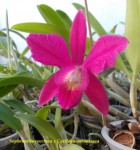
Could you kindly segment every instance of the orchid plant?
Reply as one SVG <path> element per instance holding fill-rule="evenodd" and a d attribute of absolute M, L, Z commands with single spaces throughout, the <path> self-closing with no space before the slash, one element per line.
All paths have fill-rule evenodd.
<path fill-rule="evenodd" d="M 90 13 L 90 19 L 94 20 L 91 25 L 95 28 L 100 38 L 92 45 L 90 53 L 88 55 L 89 45 L 87 36 L 86 21 L 83 12 L 79 10 L 73 22 L 69 18 L 62 10 L 55 11 L 48 6 L 42 4 L 37 7 L 47 23 L 26 23 L 15 25 L 11 28 L 18 30 L 28 32 L 32 32 L 27 38 L 27 42 L 31 51 L 33 58 L 40 63 L 51 66 L 56 66 L 60 69 L 55 74 L 50 77 L 46 83 L 43 80 L 43 76 L 45 68 L 43 65 L 43 69 L 39 66 L 35 64 L 30 60 L 24 59 L 24 55 L 28 50 L 26 49 L 17 61 L 19 68 L 17 66 L 17 73 L 10 76 L 10 77 L 0 80 L 0 91 L 7 91 L 5 92 L 0 92 L 0 96 L 6 95 L 14 89 L 20 84 L 31 87 L 36 87 L 40 88 L 44 85 L 39 97 L 39 105 L 42 106 L 46 104 L 56 96 L 59 104 L 62 109 L 70 109 L 77 106 L 80 102 L 84 93 L 91 102 L 104 116 L 108 114 L 109 104 L 106 92 L 102 84 L 96 75 L 114 66 L 115 65 L 118 54 L 123 52 L 126 49 L 128 42 L 127 38 L 117 35 L 107 35 L 100 25 L 99 23 L 94 23 L 95 19 Z M 20 120 L 35 127 L 40 133 L 44 139 L 66 139 L 67 137 L 65 130 L 61 121 L 61 110 L 59 107 L 52 104 L 39 108 L 37 112 L 35 112 L 24 104 L 20 103 L 16 100 L 6 100 L 5 103 L 16 111 L 9 116 L 8 121 L 4 120 L 7 114 L 2 112 L 0 117 L 13 129 L 16 124 L 17 118 L 21 129 L 16 131 L 20 134 L 22 139 L 27 139 L 30 137 L 27 131 L 27 128 L 23 129 Z M 54 126 L 45 121 L 51 108 L 56 108 L 54 123 Z M 56 143 L 52 143 L 47 145 L 49 149 L 59 150 L 60 144 Z M 25 144 L 25 149 L 33 149 L 32 144 Z M 2 111 L 12 109 L 5 106 L 1 105 Z M 24 72 L 22 71 L 24 61 L 25 64 L 31 61 L 27 66 L 24 66 Z M 13 120 L 15 121 L 15 125 L 11 126 Z M 80 6 L 75 4 L 75 6 L 79 8 Z M 22 134 L 22 129 L 26 133 Z M 30 67 L 30 71 L 26 68 Z M 100 33 L 98 29 L 100 26 Z M 70 32 L 68 31 L 71 26 Z M 38 69 L 39 71 L 33 72 Z M 21 61 L 23 57 L 23 63 Z M 69 143 L 66 148 L 70 145 Z M 30 77 L 32 73 L 32 77 Z"/>
<path fill-rule="evenodd" d="M 30 34 L 27 38 L 27 42 L 31 50 L 32 56 L 35 60 L 42 63 L 46 65 L 51 65 L 60 67 L 61 69 L 54 74 L 46 83 L 43 88 L 40 94 L 39 101 L 39 105 L 41 106 L 47 103 L 56 95 L 58 100 L 58 102 L 62 109 L 69 109 L 74 107 L 78 105 L 81 99 L 82 93 L 86 93 L 85 94 L 92 103 L 103 115 L 107 115 L 108 111 L 108 107 L 109 105 L 107 96 L 103 86 L 99 80 L 96 75 L 109 68 L 114 66 L 116 59 L 117 55 L 125 50 L 129 41 L 125 37 L 121 36 L 111 35 L 107 35 L 101 36 L 93 46 L 92 45 L 91 51 L 84 61 L 85 50 L 86 46 L 86 23 L 84 15 L 80 9 L 77 14 L 72 24 L 70 35 L 70 51 L 65 42 L 59 35 L 53 34 Z"/>

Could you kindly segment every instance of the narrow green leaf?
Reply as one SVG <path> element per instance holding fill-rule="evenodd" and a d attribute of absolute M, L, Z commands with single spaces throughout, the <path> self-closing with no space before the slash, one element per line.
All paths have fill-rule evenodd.
<path fill-rule="evenodd" d="M 45 34 L 54 33 L 59 35 L 63 37 L 68 44 L 69 42 L 69 30 L 67 28 L 58 26 L 58 25 L 49 24 L 41 23 L 20 23 L 22 24 L 17 24 L 13 26 L 12 25 L 12 29 L 13 29 L 25 32 L 32 33 L 41 33 Z"/>
<path fill-rule="evenodd" d="M 9 126 L 14 129 L 18 131 L 20 131 L 22 128 L 21 121 L 20 123 L 19 119 L 15 118 L 14 115 L 15 115 L 13 111 L 9 108 L 3 104 L 1 102 L 0 104 L 0 119 L 4 122 Z"/>
<path fill-rule="evenodd" d="M 31 71 L 34 77 L 40 79 L 42 78 L 42 74 L 40 73 L 38 68 L 34 67 L 33 66 Z"/>
<path fill-rule="evenodd" d="M 114 25 L 110 31 L 110 33 L 113 33 L 114 34 L 118 25 L 117 23 L 116 25 Z"/>
<path fill-rule="evenodd" d="M 32 115 L 26 114 L 16 114 L 16 117 L 30 124 L 36 128 L 41 134 L 42 135 L 49 138 L 50 139 L 61 139 L 61 137 L 58 132 L 52 125 L 45 121 L 44 120 Z"/>
<path fill-rule="evenodd" d="M 0 80 L 0 87 L 14 85 L 22 84 L 26 85 L 41 87 L 43 86 L 45 82 L 41 80 L 31 77 L 25 76 L 19 75 L 21 76 L 16 76 L 5 78 Z"/>
<path fill-rule="evenodd" d="M 91 26 L 96 32 L 99 36 L 106 34 L 106 32 L 102 26 L 94 16 L 89 12 L 89 17 L 91 25 Z M 85 12 L 85 8 L 81 5 L 77 3 L 73 3 L 73 5 L 77 10 L 82 9 L 83 11 L 84 12 Z"/>
<path fill-rule="evenodd" d="M 20 69 L 21 70 L 27 73 L 22 75 L 30 75 L 30 71 L 28 70 L 27 65 L 25 65 L 27 62 L 26 60 L 24 65 L 23 63 L 24 62 L 20 61 L 19 60 L 18 65 Z"/>
<path fill-rule="evenodd" d="M 27 75 L 27 72 L 22 70 L 23 71 L 19 71 L 12 75 L 13 76 L 20 76 Z"/>
<path fill-rule="evenodd" d="M 44 120 L 46 120 L 48 117 L 48 113 L 51 108 L 59 108 L 59 106 L 55 106 L 50 105 L 46 106 L 45 106 L 39 109 L 36 114 L 36 117 L 38 117 Z"/>
<path fill-rule="evenodd" d="M 61 119 L 62 119 L 61 116 L 61 108 L 60 107 L 56 109 L 55 116 L 55 125 L 56 129 L 61 130 L 62 130 L 63 127 Z"/>
<path fill-rule="evenodd" d="M 7 51 L 7 34 L 4 33 L 4 31 L 2 36 L 2 31 L 0 34 L 0 43 L 2 44 L 0 44 L 3 48 L 1 49 L 6 49 Z M 16 48 L 14 49 L 17 49 L 16 43 L 14 41 L 10 36 L 10 42 L 14 44 L 12 45 Z"/>
<path fill-rule="evenodd" d="M 114 34 L 116 30 L 116 29 L 120 24 L 123 25 L 124 25 L 124 22 L 120 22 L 118 23 L 112 27 L 112 28 L 109 33 L 113 33 Z"/>
<path fill-rule="evenodd" d="M 5 54 L 7 54 L 7 37 L 0 37 L 0 47 L 3 51 L 4 49 Z"/>
<path fill-rule="evenodd" d="M 16 88 L 18 86 L 16 85 L 10 85 L 12 86 L 8 86 L 0 87 L 0 97 L 2 97 L 6 95 Z"/>
<path fill-rule="evenodd" d="M 23 51 L 20 56 L 20 59 L 24 59 L 23 58 L 28 51 L 29 51 L 29 47 L 27 46 Z"/>
<path fill-rule="evenodd" d="M 6 37 L 6 34 L 4 32 L 0 31 L 0 36 Z"/>
<path fill-rule="evenodd" d="M 26 38 L 20 33 L 16 31 L 9 29 L 9 31 L 14 33 L 23 39 L 26 40 Z M 6 31 L 6 29 L 1 29 L 4 31 Z"/>
<path fill-rule="evenodd" d="M 18 100 L 12 99 L 8 100 L 4 100 L 4 102 L 14 108 L 14 109 L 23 113 L 35 114 L 34 110 L 33 109 L 29 107 L 25 104 L 22 102 Z"/>
<path fill-rule="evenodd" d="M 86 40 L 86 55 L 88 55 L 91 49 L 90 40 L 88 37 Z"/>
<path fill-rule="evenodd" d="M 41 108 L 37 111 L 36 116 L 36 117 L 40 118 L 44 120 L 46 120 L 48 116 L 48 111 L 50 110 L 51 106 L 45 106 Z"/>
<path fill-rule="evenodd" d="M 68 15 L 63 11 L 62 10 L 58 10 L 56 11 L 62 19 L 65 24 L 66 27 L 71 28 L 72 22 Z"/>
<path fill-rule="evenodd" d="M 60 16 L 55 12 L 57 11 L 54 11 L 51 7 L 47 5 L 42 4 L 37 6 L 40 13 L 46 22 L 50 24 L 54 24 L 60 26 L 65 26 L 64 22 L 63 21 Z"/>
<path fill-rule="evenodd" d="M 140 49 L 139 51 L 140 45 L 140 39 L 139 41 L 140 37 L 140 2 L 139 0 L 131 1 L 133 0 L 128 0 L 126 1 L 127 3 L 126 15 L 125 30 L 125 36 L 128 38 L 129 42 L 128 47 L 126 51 L 126 54 L 133 71 L 136 76 L 137 74 L 140 70 L 140 57 L 139 59 L 140 53 Z"/>
<path fill-rule="evenodd" d="M 121 55 L 118 55 L 115 67 L 116 68 L 123 71 L 125 73 L 130 77 L 131 75 L 127 68 L 125 63 L 123 61 L 121 57 Z"/>
<path fill-rule="evenodd" d="M 111 75 L 111 71 L 112 73 L 115 69 L 116 68 L 111 68 L 109 69 L 108 69 L 101 73 L 100 75 L 101 79 L 102 77 L 106 78 L 110 73 Z"/>

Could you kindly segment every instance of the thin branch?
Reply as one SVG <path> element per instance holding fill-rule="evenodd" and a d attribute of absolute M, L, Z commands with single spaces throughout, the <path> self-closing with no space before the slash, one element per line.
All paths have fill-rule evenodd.
<path fill-rule="evenodd" d="M 92 35 L 90 21 L 89 16 L 88 7 L 87 0 L 83 0 L 85 1 L 85 11 L 88 25 L 89 34 L 90 38 L 90 43 L 92 48 L 93 42 Z"/>

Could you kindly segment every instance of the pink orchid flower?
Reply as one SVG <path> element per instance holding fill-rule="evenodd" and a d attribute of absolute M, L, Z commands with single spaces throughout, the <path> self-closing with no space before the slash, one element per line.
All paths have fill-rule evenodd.
<path fill-rule="evenodd" d="M 70 37 L 70 47 L 71 51 L 69 54 L 67 46 L 64 40 L 59 36 L 55 34 L 47 34 L 49 35 L 41 34 L 30 34 L 27 39 L 27 42 L 30 48 L 32 53 L 32 57 L 37 61 L 47 65 L 57 66 L 62 68 L 54 74 L 45 84 L 41 92 L 39 100 L 39 105 L 41 106 L 48 102 L 56 95 L 57 95 L 58 102 L 62 109 L 68 109 L 72 108 L 77 105 L 78 105 L 81 100 L 82 93 L 84 92 L 85 94 L 94 105 L 103 115 L 107 115 L 108 111 L 109 105 L 108 99 L 106 93 L 102 84 L 99 80 L 95 75 L 115 65 L 116 58 L 119 52 L 120 53 L 127 47 L 128 41 L 125 37 L 112 35 L 105 35 L 99 38 L 97 42 L 95 43 L 85 61 L 84 62 L 84 57 L 86 46 L 86 23 L 84 15 L 80 9 L 77 14 L 74 20 L 71 28 Z"/>

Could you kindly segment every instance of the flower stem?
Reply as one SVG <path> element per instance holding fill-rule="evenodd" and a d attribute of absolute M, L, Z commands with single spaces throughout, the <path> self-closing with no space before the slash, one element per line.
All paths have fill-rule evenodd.
<path fill-rule="evenodd" d="M 92 49 L 93 42 L 91 28 L 89 15 L 88 8 L 87 0 L 84 0 L 85 4 L 85 10 L 87 21 L 89 33 L 90 39 L 90 43 Z M 105 125 L 106 125 L 106 120 L 105 115 L 104 117 L 102 113 L 102 124 Z"/>
<path fill-rule="evenodd" d="M 138 122 L 139 124 L 140 122 L 139 117 L 137 111 L 137 93 L 136 80 L 136 75 L 133 74 L 132 79 L 132 81 L 130 87 L 130 102 L 132 110 L 133 115 L 134 117 Z"/>
<path fill-rule="evenodd" d="M 8 16 L 8 11 L 6 11 L 6 22 L 7 36 L 7 43 L 8 57 L 8 61 L 10 70 L 12 71 L 12 66 L 11 59 L 11 55 L 10 42 L 9 29 Z"/>
<path fill-rule="evenodd" d="M 106 118 L 102 113 L 102 124 L 104 127 L 107 123 L 106 122 Z"/>
<path fill-rule="evenodd" d="M 74 126 L 75 126 L 73 135 L 71 139 L 73 139 L 73 141 L 76 137 L 78 130 L 79 119 L 78 114 L 77 112 L 74 112 Z"/>
<path fill-rule="evenodd" d="M 87 0 L 84 0 L 85 4 L 85 10 L 87 21 L 89 33 L 90 39 L 90 44 L 92 48 L 93 42 L 92 35 L 90 21 L 89 16 L 88 7 Z"/>

